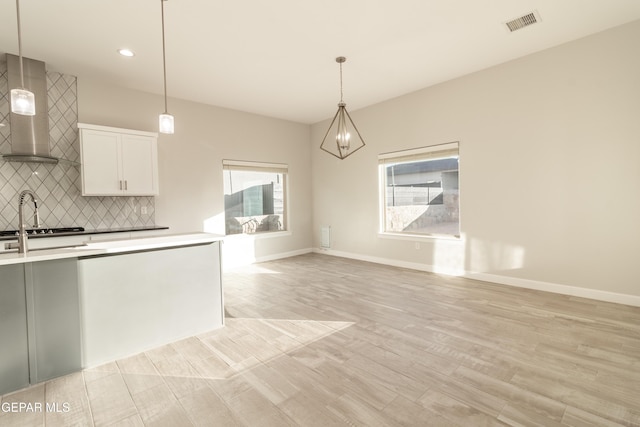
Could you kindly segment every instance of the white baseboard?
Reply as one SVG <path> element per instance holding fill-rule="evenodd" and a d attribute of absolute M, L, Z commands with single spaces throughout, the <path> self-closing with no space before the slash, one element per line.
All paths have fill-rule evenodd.
<path fill-rule="evenodd" d="M 463 276 L 468 278 L 512 286 L 543 291 L 584 298 L 627 305 L 640 307 L 640 296 L 617 293 L 594 289 L 584 288 L 567 285 L 532 280 L 484 273 L 472 272 L 468 272 Z"/>
<path fill-rule="evenodd" d="M 375 263 L 416 270 L 430 272 L 434 272 L 455 275 L 455 272 L 448 272 L 436 271 L 432 265 L 395 260 L 384 258 L 365 255 L 322 248 L 314 248 L 312 252 L 340 257 Z"/>
<path fill-rule="evenodd" d="M 404 268 L 441 274 L 458 276 L 505 285 L 542 291 L 614 303 L 640 307 L 640 296 L 616 293 L 606 291 L 532 280 L 499 275 L 478 272 L 443 270 L 428 264 L 417 263 L 370 256 L 328 249 L 318 248 L 314 248 L 312 252 L 323 254 Z"/>
<path fill-rule="evenodd" d="M 313 252 L 312 247 L 303 249 L 292 251 L 281 253 L 274 254 L 262 257 L 258 257 L 255 262 L 263 262 L 275 260 L 285 258 L 301 255 Z"/>
<path fill-rule="evenodd" d="M 271 261 L 279 259 L 286 258 L 310 253 L 314 250 L 311 247 L 303 249 L 279 253 L 269 255 L 260 257 L 250 257 L 242 259 L 239 261 L 233 260 L 229 260 L 225 259 L 224 252 L 222 257 L 224 269 L 231 269 L 236 267 L 240 267 L 244 265 L 250 265 L 256 263 Z"/>

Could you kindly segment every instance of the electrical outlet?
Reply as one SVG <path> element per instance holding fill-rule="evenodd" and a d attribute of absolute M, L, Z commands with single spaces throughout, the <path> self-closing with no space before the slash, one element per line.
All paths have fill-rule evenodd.
<path fill-rule="evenodd" d="M 146 206 L 142 206 L 141 209 L 141 214 L 146 215 L 147 213 L 147 208 Z"/>
<path fill-rule="evenodd" d="M 419 242 L 415 242 L 415 249 L 418 250 L 420 249 L 420 244 Z"/>

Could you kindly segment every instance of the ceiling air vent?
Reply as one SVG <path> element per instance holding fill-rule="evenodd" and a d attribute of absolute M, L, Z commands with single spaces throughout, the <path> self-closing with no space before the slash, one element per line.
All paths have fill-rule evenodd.
<path fill-rule="evenodd" d="M 537 23 L 541 21 L 538 13 L 539 12 L 535 11 L 525 15 L 509 21 L 504 24 L 510 32 L 512 32 Z"/>

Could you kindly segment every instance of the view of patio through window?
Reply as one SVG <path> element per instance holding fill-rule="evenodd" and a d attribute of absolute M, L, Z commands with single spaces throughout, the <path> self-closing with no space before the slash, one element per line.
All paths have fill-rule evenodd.
<path fill-rule="evenodd" d="M 248 234 L 279 231 L 286 231 L 286 220 L 285 216 L 286 206 L 286 189 L 287 165 L 223 160 L 224 183 L 225 229 L 226 235 L 237 234 Z"/>
<path fill-rule="evenodd" d="M 459 219 L 459 187 L 458 142 L 379 155 L 382 208 L 382 219 L 381 224 L 382 232 L 423 235 L 439 235 L 460 236 Z"/>

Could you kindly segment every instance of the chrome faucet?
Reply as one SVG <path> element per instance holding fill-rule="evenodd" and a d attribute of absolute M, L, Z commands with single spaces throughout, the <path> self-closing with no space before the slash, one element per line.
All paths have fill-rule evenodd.
<path fill-rule="evenodd" d="M 26 197 L 30 196 L 34 206 L 33 228 L 39 228 L 40 224 L 37 198 L 31 190 L 23 190 L 19 196 L 19 210 L 18 214 L 19 218 L 18 249 L 18 253 L 25 254 L 28 252 L 28 247 L 27 240 L 28 238 L 24 221 L 24 216 L 23 207 Z"/>

